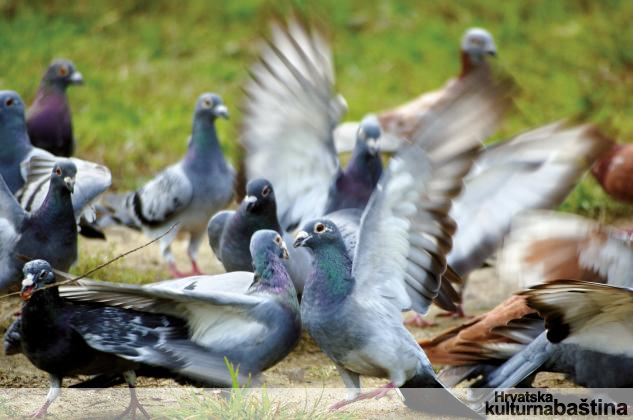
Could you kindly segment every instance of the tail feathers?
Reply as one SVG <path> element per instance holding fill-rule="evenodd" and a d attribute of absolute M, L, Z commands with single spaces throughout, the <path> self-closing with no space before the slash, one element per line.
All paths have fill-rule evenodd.
<path fill-rule="evenodd" d="M 3 342 L 4 352 L 6 356 L 22 353 L 22 347 L 20 333 L 21 324 L 19 319 L 16 319 L 9 327 L 6 331 L 4 337 Z"/>
<path fill-rule="evenodd" d="M 106 194 L 102 197 L 100 206 L 98 206 L 97 219 L 97 225 L 101 227 L 106 227 L 113 224 L 121 225 L 138 230 L 142 229 L 140 225 L 130 209 L 128 202 L 131 202 L 130 198 L 133 193 L 125 192 L 127 193 L 112 193 Z"/>
<path fill-rule="evenodd" d="M 418 374 L 406 382 L 400 389 L 401 392 L 405 399 L 405 405 L 409 408 L 416 411 L 439 416 L 448 417 L 478 419 L 485 418 L 472 410 L 460 400 L 456 397 L 439 382 L 432 373 L 424 372 Z"/>

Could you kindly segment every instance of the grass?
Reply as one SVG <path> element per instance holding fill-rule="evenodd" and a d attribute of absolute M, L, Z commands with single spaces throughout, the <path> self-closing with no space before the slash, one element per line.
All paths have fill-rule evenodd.
<path fill-rule="evenodd" d="M 565 117 L 596 123 L 609 134 L 624 142 L 633 139 L 633 103 L 630 99 L 633 86 L 633 31 L 627 30 L 633 17 L 633 3 L 625 1 L 548 1 L 544 0 L 495 2 L 472 0 L 456 2 L 400 0 L 368 2 L 357 0 L 286 1 L 281 5 L 265 0 L 238 0 L 230 2 L 193 1 L 189 2 L 100 0 L 90 2 L 0 0 L 0 39 L 5 59 L 0 62 L 0 86 L 19 91 L 30 103 L 44 68 L 53 57 L 70 57 L 85 76 L 86 86 L 70 91 L 79 156 L 105 163 L 112 169 L 117 190 L 135 187 L 157 170 L 174 161 L 185 150 L 193 103 L 200 92 L 215 91 L 224 96 L 232 114 L 230 122 L 219 121 L 219 129 L 225 153 L 236 163 L 241 101 L 245 100 L 241 88 L 256 53 L 257 40 L 266 30 L 270 17 L 296 8 L 328 31 L 334 47 L 338 86 L 350 105 L 349 118 L 359 118 L 366 112 L 389 108 L 420 93 L 437 87 L 458 71 L 458 41 L 465 28 L 476 25 L 486 27 L 494 34 L 499 50 L 498 66 L 512 74 L 523 88 L 517 100 L 518 112 L 506 120 L 498 133 L 500 138 Z M 562 209 L 609 219 L 631 210 L 608 199 L 591 180 L 585 180 L 564 205 Z"/>
<path fill-rule="evenodd" d="M 237 380 L 238 371 L 224 358 L 232 378 L 233 382 L 229 395 L 197 395 L 181 402 L 177 408 L 167 410 L 161 414 L 161 418 L 176 419 L 211 419 L 234 420 L 250 419 L 255 420 L 335 420 L 354 419 L 349 413 L 329 413 L 322 405 L 321 396 L 309 404 L 307 397 L 303 404 L 295 403 L 281 403 L 272 399 L 265 388 L 261 389 L 259 396 L 252 393 L 248 388 L 250 384 L 240 386 Z"/>

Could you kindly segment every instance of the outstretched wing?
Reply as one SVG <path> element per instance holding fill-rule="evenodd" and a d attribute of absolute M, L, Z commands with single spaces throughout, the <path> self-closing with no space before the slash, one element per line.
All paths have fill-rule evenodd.
<path fill-rule="evenodd" d="M 181 165 L 177 164 L 167 168 L 146 184 L 127 198 L 126 206 L 130 209 L 138 220 L 139 224 L 151 228 L 161 226 L 168 222 L 181 211 L 189 205 L 193 197 L 193 187 L 190 180 L 186 175 Z"/>
<path fill-rule="evenodd" d="M 83 214 L 88 222 L 92 222 L 95 218 L 91 203 L 111 186 L 112 179 L 109 169 L 105 166 L 75 158 L 70 158 L 77 168 L 76 180 L 72 200 L 74 212 L 77 219 Z M 49 188 L 51 172 L 56 162 L 61 159 L 39 149 L 34 149 L 31 155 L 21 163 L 23 173 L 25 177 L 25 184 L 18 193 L 20 204 L 28 211 L 32 211 L 40 207 L 45 198 Z"/>
<path fill-rule="evenodd" d="M 309 31 L 293 19 L 285 29 L 276 24 L 272 29 L 272 40 L 262 47 L 259 61 L 251 68 L 251 78 L 245 89 L 248 98 L 244 106 L 243 130 L 240 138 L 246 152 L 245 160 L 248 179 L 266 178 L 274 185 L 279 219 L 284 228 L 295 225 L 310 218 L 321 216 L 325 206 L 329 187 L 339 167 L 334 145 L 332 132 L 346 107 L 334 91 L 334 74 L 331 49 L 319 33 Z"/>
<path fill-rule="evenodd" d="M 633 355 L 633 327 L 630 321 L 633 316 L 633 290 L 594 283 L 568 280 L 561 280 L 537 286 L 523 293 L 527 298 L 528 305 L 538 311 L 545 319 L 545 324 L 548 331 L 547 336 L 550 341 L 557 343 L 564 340 L 568 343 L 575 343 L 587 349 L 615 355 Z"/>
<path fill-rule="evenodd" d="M 456 199 L 451 214 L 459 226 L 454 239 L 455 246 L 448 258 L 448 262 L 463 276 L 481 265 L 500 245 L 513 219 L 519 212 L 530 209 L 549 209 L 558 206 L 574 187 L 582 175 L 598 156 L 611 147 L 612 142 L 602 136 L 591 126 L 565 128 L 563 123 L 554 123 L 520 135 L 510 140 L 487 147 L 478 157 L 473 168 L 467 177 L 463 193 Z"/>
<path fill-rule="evenodd" d="M 445 256 L 452 249 L 451 237 L 456 227 L 448 215 L 452 200 L 461 190 L 463 177 L 469 170 L 483 135 L 490 133 L 509 104 L 503 88 L 481 83 L 477 77 L 464 85 L 462 94 L 451 101 L 443 102 L 426 115 L 412 139 L 413 145 L 402 148 L 393 159 L 366 207 L 361 222 L 358 244 L 354 258 L 353 273 L 358 285 L 358 292 L 380 297 L 400 310 L 411 308 L 424 314 L 441 287 L 441 277 L 446 268 Z"/>
<path fill-rule="evenodd" d="M 14 230 L 20 226 L 26 215 L 26 214 L 10 190 L 3 177 L 0 175 L 0 220 L 3 219 L 9 223 Z"/>

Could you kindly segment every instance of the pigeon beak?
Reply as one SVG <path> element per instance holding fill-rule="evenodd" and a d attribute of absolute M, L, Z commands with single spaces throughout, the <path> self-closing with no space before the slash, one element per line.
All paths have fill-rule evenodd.
<path fill-rule="evenodd" d="M 285 243 L 282 243 L 281 247 L 282 251 L 282 258 L 286 260 L 290 259 L 289 258 L 289 253 L 287 247 Z"/>
<path fill-rule="evenodd" d="M 33 275 L 32 274 L 28 274 L 26 278 L 22 281 L 22 289 L 20 293 L 21 298 L 25 302 L 29 300 L 34 290 L 35 286 L 33 279 Z"/>
<path fill-rule="evenodd" d="M 229 113 L 227 107 L 224 105 L 216 105 L 214 109 L 214 115 L 217 117 L 221 117 L 225 119 L 229 119 Z"/>
<path fill-rule="evenodd" d="M 84 80 L 82 74 L 78 71 L 74 71 L 70 77 L 70 79 L 69 79 L 71 84 L 83 84 L 84 82 Z"/>
<path fill-rule="evenodd" d="M 74 192 L 75 179 L 71 177 L 66 177 L 65 176 L 64 181 L 68 189 L 71 193 L 75 193 Z"/>
<path fill-rule="evenodd" d="M 243 200 L 246 204 L 246 210 L 248 211 L 252 211 L 253 208 L 257 202 L 257 197 L 249 195 L 246 195 Z"/>
<path fill-rule="evenodd" d="M 303 246 L 305 246 L 306 242 L 312 237 L 308 233 L 304 231 L 300 231 L 296 236 L 293 245 L 295 248 Z"/>
<path fill-rule="evenodd" d="M 495 57 L 497 56 L 497 51 L 495 49 L 491 49 L 487 51 L 488 55 Z"/>
<path fill-rule="evenodd" d="M 379 151 L 379 140 L 376 138 L 368 138 L 366 141 L 369 151 L 372 156 L 375 156 Z"/>

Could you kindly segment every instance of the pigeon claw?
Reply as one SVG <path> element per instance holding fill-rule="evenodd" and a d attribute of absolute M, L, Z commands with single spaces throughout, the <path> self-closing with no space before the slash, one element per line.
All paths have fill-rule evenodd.
<path fill-rule="evenodd" d="M 145 419 L 150 419 L 150 416 L 139 401 L 134 392 L 131 396 L 130 402 L 128 406 L 122 414 L 116 417 L 116 419 L 121 419 L 125 417 L 130 414 L 131 414 L 132 419 L 136 419 L 136 413 L 137 409 L 142 414 Z"/>
<path fill-rule="evenodd" d="M 423 318 L 420 314 L 416 313 L 414 315 L 406 320 L 405 320 L 404 324 L 408 326 L 412 326 L 420 328 L 426 328 L 436 326 L 436 323 L 432 321 L 428 321 Z"/>
<path fill-rule="evenodd" d="M 342 400 L 336 403 L 330 407 L 329 411 L 331 412 L 336 411 L 341 408 L 345 406 L 361 400 L 373 399 L 377 400 L 387 396 L 390 391 L 397 388 L 393 382 L 389 382 L 381 387 L 371 391 L 364 393 L 360 394 L 356 397 L 352 399 Z"/>
<path fill-rule="evenodd" d="M 47 410 L 51 402 L 47 401 L 39 408 L 39 409 L 32 413 L 33 414 L 29 417 L 32 418 L 45 418 L 47 415 Z"/>

